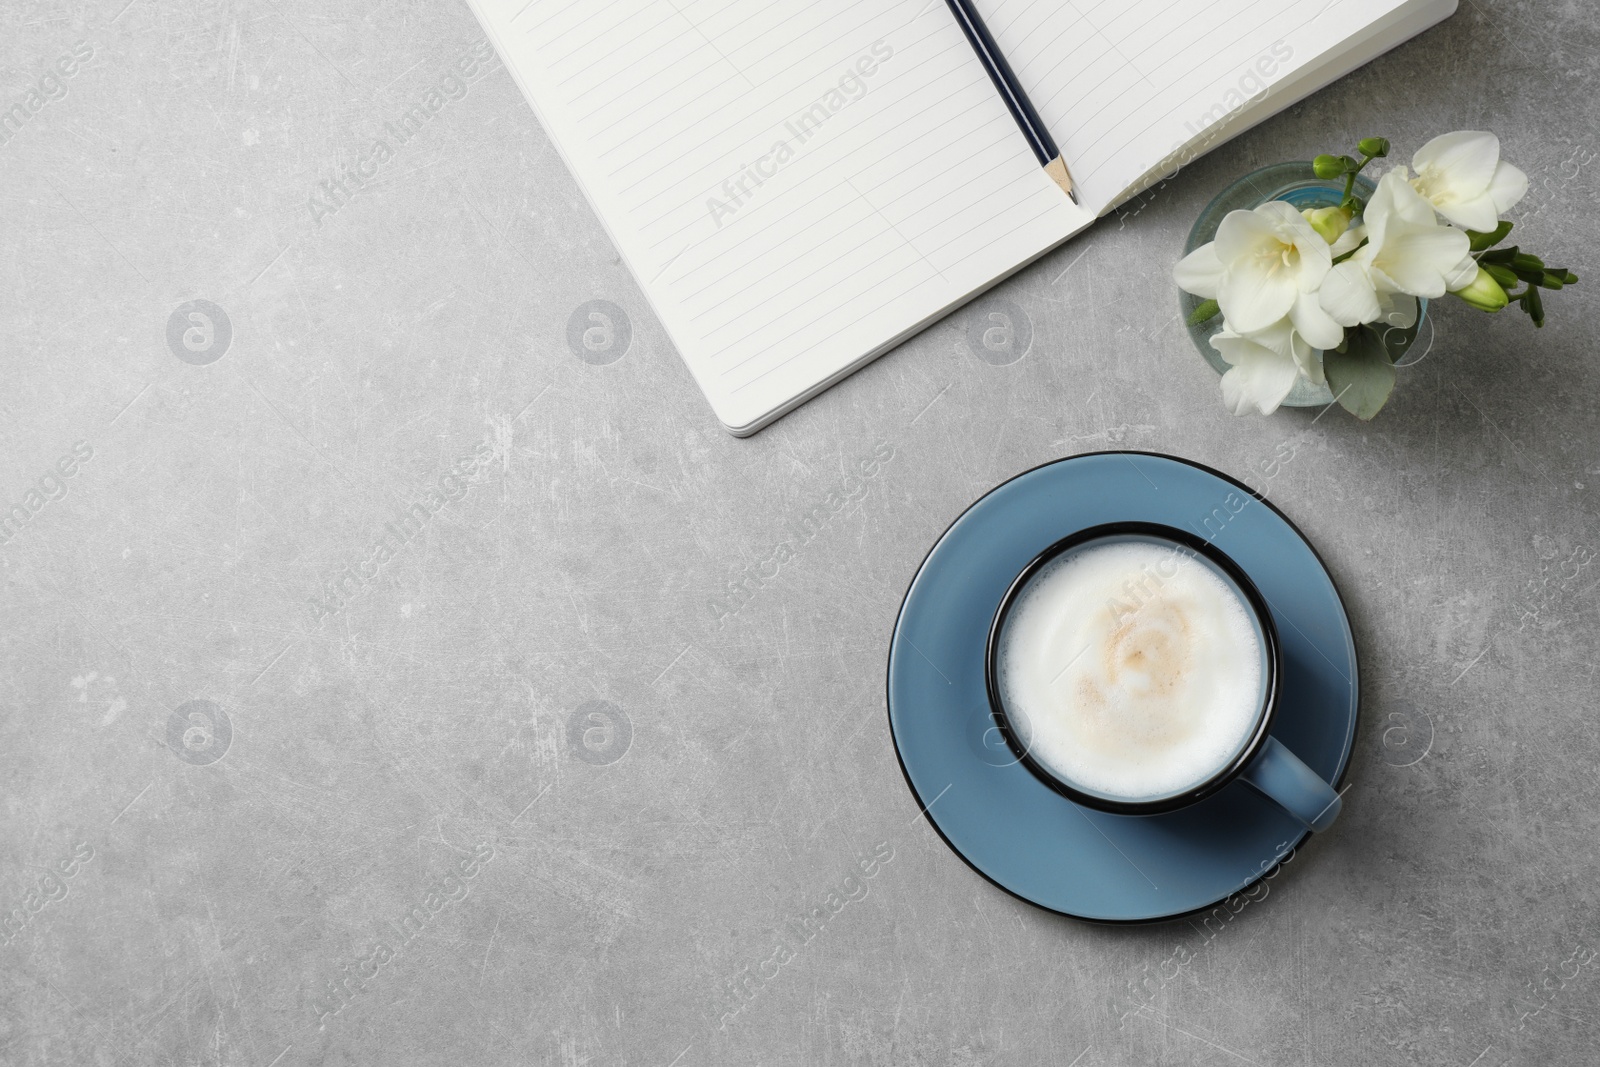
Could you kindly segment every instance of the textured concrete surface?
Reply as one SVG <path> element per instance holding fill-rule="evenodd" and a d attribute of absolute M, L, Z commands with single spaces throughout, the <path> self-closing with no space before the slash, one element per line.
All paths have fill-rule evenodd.
<path fill-rule="evenodd" d="M 504 69 L 485 63 L 422 131 L 375 161 L 371 142 L 482 41 L 464 5 L 99 4 L 11 3 L 0 9 L 0 105 L 40 97 L 0 147 L 1 504 L 25 509 L 3 547 L 0 763 L 0 1060 L 7 1064 L 1041 1064 L 1571 1064 L 1592 1061 L 1600 1026 L 1600 875 L 1594 646 L 1600 634 L 1595 242 L 1600 21 L 1589 6 L 1467 1 L 1454 19 L 1186 170 L 1178 179 L 751 440 L 720 430 Z M 918 814 L 896 766 L 881 700 L 886 642 L 904 588 L 927 547 L 968 502 L 1005 477 L 1054 457 L 1110 447 L 1171 451 L 1257 484 L 1313 538 L 1348 597 L 1363 662 L 1364 718 L 1341 824 L 1303 850 L 1269 895 L 1220 928 L 1100 929 L 1039 912 L 989 886 L 949 853 Z M 1443 309 L 1431 349 L 1371 426 L 1331 411 L 1235 421 L 1177 323 L 1168 270 L 1199 207 L 1238 173 L 1382 133 L 1409 147 L 1444 129 L 1491 127 L 1534 181 L 1519 233 L 1586 279 L 1549 299 L 1550 326 Z M 888 455 L 864 489 L 808 534 L 794 526 L 870 455 Z M 834 892 L 846 901 L 818 936 L 774 962 L 780 930 Z M 980 343 L 996 309 L 1016 326 L 1011 350 Z M 722 597 L 752 565 L 766 576 L 742 603 Z M 319 212 L 308 203 L 336 179 L 353 191 Z M 786 540 L 794 552 L 775 575 L 761 564 Z"/>

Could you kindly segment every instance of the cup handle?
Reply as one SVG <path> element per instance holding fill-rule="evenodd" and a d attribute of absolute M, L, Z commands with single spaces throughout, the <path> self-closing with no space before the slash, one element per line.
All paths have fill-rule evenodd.
<path fill-rule="evenodd" d="M 1315 831 L 1325 830 L 1334 822 L 1342 806 L 1341 796 L 1314 771 L 1275 738 L 1269 737 L 1261 752 L 1242 773 L 1242 779 L 1284 810 L 1308 829 Z"/>

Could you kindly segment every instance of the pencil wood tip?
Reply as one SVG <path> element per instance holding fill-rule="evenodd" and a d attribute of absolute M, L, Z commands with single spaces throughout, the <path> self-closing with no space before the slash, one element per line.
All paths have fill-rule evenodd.
<path fill-rule="evenodd" d="M 1044 169 L 1047 174 L 1068 196 L 1074 204 L 1078 204 L 1079 200 L 1075 192 L 1074 184 L 1063 158 L 1059 155 L 1045 165 Z"/>

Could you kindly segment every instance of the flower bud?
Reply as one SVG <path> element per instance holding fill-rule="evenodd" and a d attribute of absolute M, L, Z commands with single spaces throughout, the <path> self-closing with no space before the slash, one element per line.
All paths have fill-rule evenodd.
<path fill-rule="evenodd" d="M 1329 154 L 1323 154 L 1316 156 L 1312 163 L 1313 170 L 1317 177 L 1323 179 L 1334 179 L 1342 176 L 1345 172 L 1345 165 L 1342 157 Z"/>
<path fill-rule="evenodd" d="M 1316 232 L 1330 245 L 1334 244 L 1349 227 L 1351 215 L 1341 207 L 1337 206 L 1303 209 L 1301 214 Z"/>
<path fill-rule="evenodd" d="M 1358 142 L 1358 150 L 1368 157 L 1373 158 L 1385 157 L 1389 152 L 1390 144 L 1387 139 L 1379 137 L 1369 137 Z"/>
<path fill-rule="evenodd" d="M 1508 303 L 1507 293 L 1496 280 L 1480 266 L 1471 282 L 1463 288 L 1454 290 L 1454 294 L 1461 298 L 1468 304 L 1485 312 L 1495 312 L 1505 307 Z"/>

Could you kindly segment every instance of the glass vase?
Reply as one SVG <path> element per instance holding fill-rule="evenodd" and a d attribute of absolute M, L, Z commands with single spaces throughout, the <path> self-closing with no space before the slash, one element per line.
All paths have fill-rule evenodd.
<path fill-rule="evenodd" d="M 1184 255 L 1213 240 L 1223 218 L 1233 210 L 1249 210 L 1272 200 L 1284 201 L 1298 210 L 1338 205 L 1343 197 L 1344 181 L 1317 178 L 1309 160 L 1268 165 L 1243 176 L 1222 190 L 1202 211 L 1190 231 L 1183 251 Z M 1185 326 L 1197 350 L 1220 375 L 1230 367 L 1209 341 L 1222 328 L 1223 317 L 1219 314 L 1202 324 Z M 1283 402 L 1283 406 L 1294 407 L 1326 406 L 1335 399 L 1326 385 L 1313 385 L 1301 377 Z M 1180 312 L 1185 323 L 1203 299 L 1179 290 Z M 1420 301 L 1417 325 L 1393 339 L 1402 348 L 1408 345 L 1424 321 L 1427 301 Z M 1364 201 L 1370 198 L 1375 189 L 1375 184 L 1363 175 L 1356 178 L 1355 191 Z"/>

